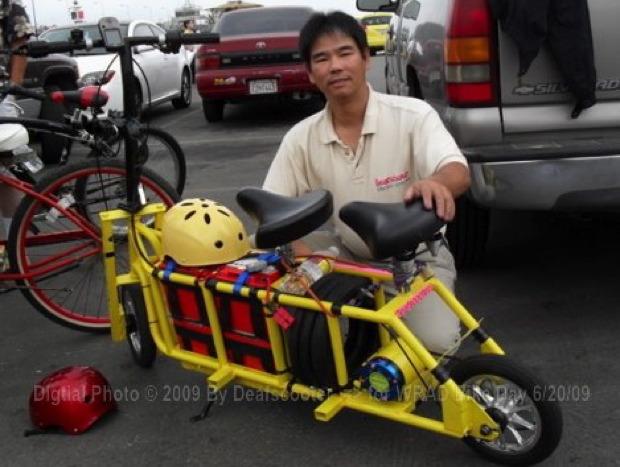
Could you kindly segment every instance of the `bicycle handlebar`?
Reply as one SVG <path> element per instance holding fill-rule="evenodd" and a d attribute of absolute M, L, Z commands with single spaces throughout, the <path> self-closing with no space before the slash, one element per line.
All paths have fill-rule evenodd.
<path fill-rule="evenodd" d="M 129 46 L 142 45 L 160 45 L 164 53 L 176 53 L 181 45 L 186 44 L 213 43 L 219 42 L 219 34 L 211 33 L 202 33 L 184 34 L 179 31 L 169 31 L 159 36 L 144 36 L 128 37 L 124 38 L 124 44 Z M 82 40 L 78 41 L 61 41 L 57 42 L 37 41 L 31 41 L 11 51 L 16 54 L 37 58 L 46 56 L 52 53 L 64 53 L 81 50 L 88 50 L 93 47 L 105 47 L 102 40 L 93 41 L 89 40 Z M 118 49 L 115 48 L 106 48 L 113 52 Z"/>
<path fill-rule="evenodd" d="M 42 92 L 39 92 L 29 89 L 23 87 L 18 85 L 11 85 L 2 91 L 6 94 L 31 98 L 36 100 L 43 101 L 47 98 L 46 94 Z"/>

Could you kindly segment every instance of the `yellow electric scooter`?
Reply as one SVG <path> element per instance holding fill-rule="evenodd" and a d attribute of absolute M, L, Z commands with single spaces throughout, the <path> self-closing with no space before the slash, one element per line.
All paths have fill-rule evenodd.
<path fill-rule="evenodd" d="M 534 464 L 548 457 L 558 445 L 562 431 L 562 415 L 557 403 L 540 397 L 545 383 L 504 356 L 504 351 L 425 264 L 414 259 L 418 246 L 434 240 L 443 223 L 418 203 L 408 205 L 353 202 L 340 209 L 339 217 L 364 240 L 376 259 L 392 258 L 392 271 L 322 257 L 294 258 L 290 243 L 320 227 L 333 213 L 331 193 L 320 191 L 289 199 L 255 188 L 240 190 L 237 199 L 242 208 L 259 222 L 254 241 L 260 250 L 225 264 L 199 268 L 176 264 L 163 254 L 162 226 L 166 208 L 161 204 L 147 205 L 135 215 L 119 210 L 101 213 L 103 246 L 113 340 L 127 339 L 136 362 L 145 367 L 152 365 L 157 352 L 180 361 L 185 368 L 205 373 L 210 391 L 221 391 L 232 382 L 280 396 L 300 395 L 319 401 L 314 413 L 317 420 L 328 421 L 346 407 L 463 440 L 486 459 L 511 465 Z M 460 318 L 464 332 L 461 341 L 471 337 L 479 343 L 480 354 L 463 358 L 451 354 L 439 355 L 431 353 L 401 319 L 434 293 Z M 441 417 L 431 418 L 416 413 L 419 404 L 430 399 L 441 405 Z M 128 223 L 129 241 L 114 243 L 114 225 Z M 121 248 L 128 248 L 130 270 L 121 272 L 115 258 Z M 184 217 L 193 217 L 201 209 L 199 205 Z M 397 290 L 393 296 L 386 293 L 386 285 Z M 209 200 L 192 201 L 208 208 Z M 229 217 L 230 212 L 222 206 L 219 211 Z M 214 216 L 204 216 L 213 227 Z"/>

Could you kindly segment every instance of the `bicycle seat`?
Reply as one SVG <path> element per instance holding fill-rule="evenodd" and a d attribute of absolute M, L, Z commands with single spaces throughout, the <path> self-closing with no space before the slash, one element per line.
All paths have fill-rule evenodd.
<path fill-rule="evenodd" d="M 55 91 L 50 94 L 50 97 L 53 102 L 61 104 L 64 103 L 69 103 L 76 104 L 80 109 L 85 110 L 89 108 L 100 108 L 106 105 L 109 98 L 109 94 L 98 86 L 86 86 L 77 90 L 67 91 Z"/>
<path fill-rule="evenodd" d="M 27 145 L 29 141 L 28 133 L 24 126 L 19 124 L 0 124 L 0 152 L 9 152 L 21 146 Z"/>
<path fill-rule="evenodd" d="M 342 207 L 339 213 L 340 218 L 364 240 L 374 258 L 381 259 L 396 256 L 409 251 L 414 251 L 420 243 L 431 240 L 436 232 L 444 225 L 443 221 L 437 217 L 434 211 L 424 209 L 421 199 L 410 204 L 396 203 L 351 202 Z"/>
<path fill-rule="evenodd" d="M 237 193 L 237 201 L 243 209 L 247 213 L 259 223 L 255 238 L 257 248 L 272 248 L 287 244 L 308 234 L 326 222 L 333 213 L 332 195 L 329 191 L 321 190 L 313 191 L 296 198 L 276 194 L 262 189 L 249 187 L 243 189 Z"/>

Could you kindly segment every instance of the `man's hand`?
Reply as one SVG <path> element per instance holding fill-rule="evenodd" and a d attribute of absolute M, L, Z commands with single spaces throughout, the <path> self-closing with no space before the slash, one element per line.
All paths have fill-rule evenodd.
<path fill-rule="evenodd" d="M 428 178 L 413 183 L 407 190 L 404 197 L 405 202 L 410 202 L 422 197 L 424 207 L 428 210 L 435 208 L 436 213 L 439 218 L 447 222 L 451 221 L 454 217 L 455 213 L 455 204 L 453 195 L 447 187 L 441 183 L 430 178 Z"/>
<path fill-rule="evenodd" d="M 455 213 L 455 198 L 465 192 L 470 184 L 470 177 L 468 167 L 458 162 L 451 162 L 440 168 L 436 173 L 429 177 L 415 182 L 407 189 L 404 198 L 404 202 L 409 202 L 422 197 L 424 207 L 429 210 L 433 209 L 434 203 L 436 213 L 439 218 L 447 222 L 453 220 Z"/>

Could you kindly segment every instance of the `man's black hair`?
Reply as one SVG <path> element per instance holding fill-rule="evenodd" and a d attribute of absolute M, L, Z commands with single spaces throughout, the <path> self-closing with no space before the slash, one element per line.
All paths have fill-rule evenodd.
<path fill-rule="evenodd" d="M 335 11 L 328 13 L 316 13 L 311 16 L 305 24 L 300 32 L 299 47 L 301 55 L 307 66 L 310 68 L 311 62 L 311 53 L 313 45 L 319 37 L 325 34 L 330 34 L 338 32 L 352 38 L 361 53 L 365 54 L 368 49 L 368 45 L 365 31 L 357 20 L 351 16 L 341 11 Z"/>

